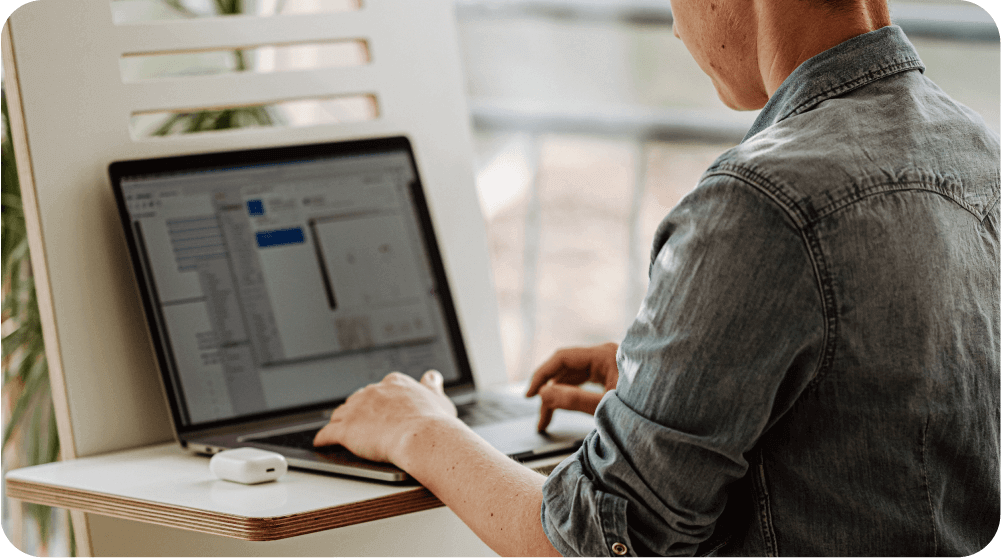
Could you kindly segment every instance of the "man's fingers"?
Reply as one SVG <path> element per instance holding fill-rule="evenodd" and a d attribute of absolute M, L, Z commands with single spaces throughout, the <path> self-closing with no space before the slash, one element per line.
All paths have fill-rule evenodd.
<path fill-rule="evenodd" d="M 338 444 L 340 441 L 341 431 L 341 419 L 334 419 L 319 431 L 314 438 L 313 445 L 316 446 L 324 446 Z"/>
<path fill-rule="evenodd" d="M 549 382 L 539 390 L 542 401 L 538 431 L 542 432 L 550 424 L 554 409 L 563 409 L 580 411 L 593 414 L 602 397 L 602 394 L 590 392 L 574 386 L 570 386 Z"/>
<path fill-rule="evenodd" d="M 545 431 L 551 421 L 553 415 L 554 409 L 549 407 L 543 406 L 540 411 L 540 417 L 539 422 L 537 427 L 537 431 L 541 433 Z"/>
<path fill-rule="evenodd" d="M 569 372 L 580 370 L 588 370 L 590 366 L 590 354 L 588 349 L 584 348 L 559 349 L 535 371 L 525 397 L 531 397 L 537 394 L 541 387 L 550 380 L 559 378 Z M 585 381 L 586 376 L 580 380 Z"/>
<path fill-rule="evenodd" d="M 604 383 L 609 374 L 609 365 L 613 368 L 612 372 L 617 376 L 617 372 L 614 368 L 617 345 L 612 342 L 599 346 L 562 349 L 558 351 L 538 368 L 534 373 L 526 393 L 526 397 L 531 397 L 537 394 L 544 384 L 550 380 L 555 379 L 562 383 L 570 385 L 578 385 L 589 380 Z"/>
<path fill-rule="evenodd" d="M 564 409 L 585 412 L 593 414 L 603 394 L 591 392 L 578 387 L 554 383 L 544 386 L 540 391 L 542 406 L 555 409 Z"/>
<path fill-rule="evenodd" d="M 539 367 L 533 374 L 530 384 L 526 393 L 526 397 L 530 397 L 535 396 L 540 388 L 554 376 L 562 370 L 563 364 L 559 354 L 563 351 L 558 351 Z"/>

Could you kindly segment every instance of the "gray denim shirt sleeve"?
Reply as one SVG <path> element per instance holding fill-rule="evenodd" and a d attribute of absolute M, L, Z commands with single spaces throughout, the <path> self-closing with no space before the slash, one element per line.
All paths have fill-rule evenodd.
<path fill-rule="evenodd" d="M 749 472 L 745 457 L 765 430 L 787 411 L 817 373 L 824 347 L 825 319 L 820 289 L 806 241 L 785 213 L 762 192 L 733 175 L 710 173 L 663 221 L 655 239 L 648 293 L 617 354 L 620 375 L 617 389 L 606 394 L 596 412 L 596 429 L 577 452 L 552 472 L 544 487 L 542 525 L 553 546 L 564 555 L 691 555 L 711 534 L 727 502 L 727 486 Z"/>

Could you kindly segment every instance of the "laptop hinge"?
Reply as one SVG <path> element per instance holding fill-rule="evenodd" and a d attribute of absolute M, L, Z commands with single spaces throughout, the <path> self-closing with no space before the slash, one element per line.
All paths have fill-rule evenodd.
<path fill-rule="evenodd" d="M 467 386 L 459 386 L 445 389 L 446 394 L 452 401 L 455 405 L 463 405 L 471 403 L 476 400 L 476 391 L 475 387 L 466 385 Z"/>

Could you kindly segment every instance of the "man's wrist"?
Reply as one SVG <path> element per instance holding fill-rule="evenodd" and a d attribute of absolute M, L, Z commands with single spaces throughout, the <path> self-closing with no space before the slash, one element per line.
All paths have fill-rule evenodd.
<path fill-rule="evenodd" d="M 429 415 L 420 417 L 409 422 L 390 451 L 389 457 L 392 463 L 411 474 L 415 465 L 429 462 L 433 449 L 440 445 L 437 440 L 455 436 L 458 430 L 469 429 L 466 425 L 456 418 L 445 415 Z"/>

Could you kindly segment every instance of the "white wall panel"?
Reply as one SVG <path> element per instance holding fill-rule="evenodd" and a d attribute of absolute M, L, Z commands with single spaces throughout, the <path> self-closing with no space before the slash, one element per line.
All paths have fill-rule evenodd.
<path fill-rule="evenodd" d="M 108 0 L 39 0 L 24 5 L 9 18 L 9 40 L 5 42 L 5 69 L 11 94 L 15 143 L 27 202 L 34 264 L 39 270 L 39 290 L 64 450 L 68 456 L 85 456 L 167 440 L 172 435 L 107 174 L 107 165 L 116 160 L 404 134 L 412 140 L 475 373 L 482 384 L 505 381 L 484 225 L 474 187 L 470 133 L 451 5 L 448 0 L 366 0 L 358 12 L 263 17 L 237 16 L 114 25 Z M 119 67 L 122 54 L 340 39 L 368 40 L 372 61 L 367 66 L 300 72 L 169 78 L 139 83 L 123 83 Z M 132 138 L 128 125 L 134 112 L 262 103 L 298 98 L 373 93 L 379 102 L 379 117 L 371 121 L 296 128 L 258 128 L 141 139 Z"/>

